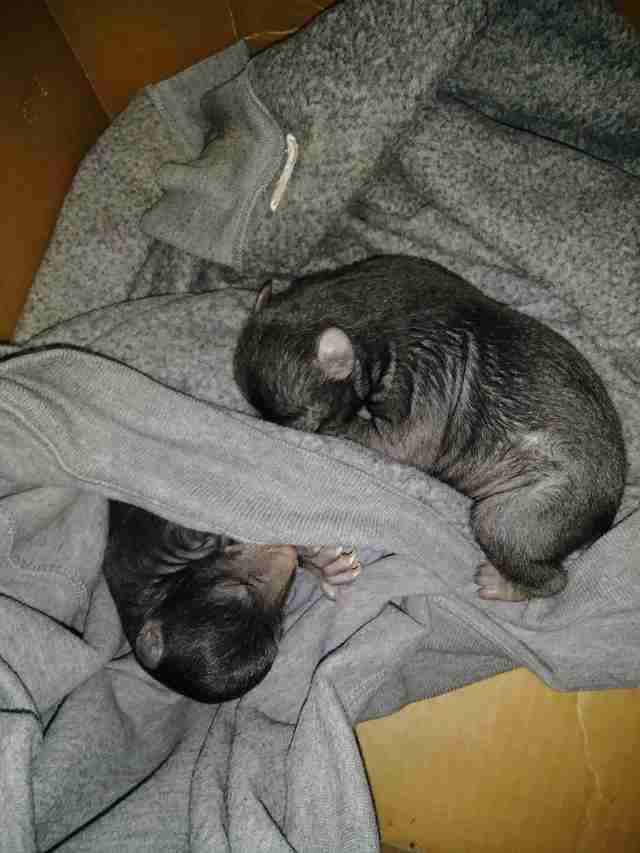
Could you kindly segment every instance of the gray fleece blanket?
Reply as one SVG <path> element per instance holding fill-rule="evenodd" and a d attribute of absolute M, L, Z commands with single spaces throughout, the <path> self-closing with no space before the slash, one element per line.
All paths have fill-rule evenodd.
<path fill-rule="evenodd" d="M 250 59 L 242 43 L 140 94 L 98 142 L 79 169 L 15 336 L 0 364 L 0 827 L 0 851 L 352 851 L 375 851 L 379 845 L 374 812 L 352 727 L 356 722 L 521 665 L 560 691 L 640 685 L 640 352 L 638 211 L 640 206 L 640 53 L 638 42 L 601 2 L 346 0 L 286 41 Z M 615 528 L 572 562 L 568 589 L 554 599 L 520 604 L 481 602 L 472 577 L 481 555 L 468 532 L 466 499 L 426 476 L 342 441 L 281 430 L 254 417 L 232 383 L 233 343 L 259 283 L 390 251 L 421 255 L 441 262 L 489 293 L 551 324 L 585 353 L 605 380 L 624 422 L 630 466 L 623 506 Z M 306 576 L 298 578 L 289 599 L 285 635 L 278 659 L 265 681 L 240 700 L 210 707 L 176 696 L 147 677 L 132 659 L 101 573 L 108 496 L 124 499 L 196 528 L 220 530 L 245 541 L 356 544 L 372 560 L 356 583 L 331 603 Z"/>

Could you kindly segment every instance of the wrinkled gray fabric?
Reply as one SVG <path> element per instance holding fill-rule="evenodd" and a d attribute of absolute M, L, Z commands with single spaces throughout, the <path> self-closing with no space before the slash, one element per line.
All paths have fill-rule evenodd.
<path fill-rule="evenodd" d="M 431 3 L 347 0 L 287 41 L 249 60 L 240 44 L 139 95 L 98 142 L 78 171 L 18 328 L 15 346 L 0 351 L 0 552 L 0 851 L 310 851 L 373 851 L 379 846 L 374 814 L 352 724 L 522 664 L 559 690 L 640 685 L 640 457 L 638 263 L 640 50 L 631 36 L 600 2 Z M 519 605 L 478 600 L 472 574 L 481 556 L 467 525 L 468 500 L 429 477 L 339 440 L 291 432 L 255 419 L 233 383 L 231 359 L 238 330 L 263 279 L 329 267 L 382 251 L 403 251 L 437 259 L 495 296 L 551 324 L 587 355 L 604 379 L 623 419 L 631 466 L 619 525 L 571 562 L 568 589 L 556 598 Z M 335 604 L 321 597 L 313 579 L 299 576 L 290 596 L 281 653 L 266 680 L 241 700 L 218 706 L 200 706 L 157 685 L 132 661 L 100 569 L 106 531 L 106 498 L 116 496 L 197 528 L 220 530 L 249 541 L 352 543 L 373 561 Z M 287 185 L 282 189 L 288 134 L 296 138 L 298 155 Z"/>

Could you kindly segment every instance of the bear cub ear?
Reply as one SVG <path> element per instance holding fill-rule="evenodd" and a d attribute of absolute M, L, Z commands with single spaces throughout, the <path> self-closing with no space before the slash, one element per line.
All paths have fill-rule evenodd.
<path fill-rule="evenodd" d="M 164 652 L 164 641 L 162 625 L 161 621 L 157 619 L 150 619 L 144 623 L 136 639 L 136 654 L 139 660 L 147 669 L 152 670 L 156 669 L 159 665 L 162 659 Z"/>
<path fill-rule="evenodd" d="M 317 341 L 316 362 L 324 376 L 327 380 L 340 381 L 349 378 L 352 374 L 355 362 L 355 354 L 352 342 L 348 335 L 341 329 L 337 327 L 329 327 L 320 334 Z"/>

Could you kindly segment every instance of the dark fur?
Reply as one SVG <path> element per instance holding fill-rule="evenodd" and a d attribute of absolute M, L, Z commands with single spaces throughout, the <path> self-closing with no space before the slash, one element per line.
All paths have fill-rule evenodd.
<path fill-rule="evenodd" d="M 249 402 L 267 418 L 287 426 L 346 437 L 431 473 L 474 499 L 470 518 L 477 539 L 493 566 L 509 581 L 515 598 L 552 595 L 567 584 L 561 560 L 608 529 L 619 505 L 625 478 L 625 457 L 620 421 L 602 383 L 585 359 L 566 340 L 541 323 L 487 297 L 464 280 L 428 260 L 385 255 L 337 271 L 302 278 L 251 316 L 240 335 L 235 358 L 235 378 Z M 329 329 L 347 333 L 354 362 L 347 376 L 339 362 L 321 351 Z"/>
<path fill-rule="evenodd" d="M 232 541 L 224 537 L 187 529 L 136 507 L 111 501 L 109 535 L 103 570 L 118 609 L 124 632 L 141 664 L 156 679 L 178 692 L 202 702 L 219 702 L 239 697 L 262 680 L 273 664 L 282 630 L 282 607 L 288 584 L 280 578 L 266 591 L 272 578 L 253 569 L 260 546 L 247 546 L 231 556 L 224 550 Z M 151 647 L 148 631 L 151 627 L 161 648 Z"/>

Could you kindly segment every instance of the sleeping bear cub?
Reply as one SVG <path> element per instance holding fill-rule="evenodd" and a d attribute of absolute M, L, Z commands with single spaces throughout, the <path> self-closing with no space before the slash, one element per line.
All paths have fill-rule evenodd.
<path fill-rule="evenodd" d="M 598 537 L 610 527 L 621 499 L 626 469 L 621 423 L 604 386 L 585 358 L 565 339 L 540 322 L 486 296 L 469 283 L 431 261 L 405 256 L 379 256 L 333 272 L 305 276 L 274 297 L 266 284 L 238 340 L 234 363 L 236 380 L 247 399 L 265 418 L 285 426 L 347 438 L 428 472 L 473 499 L 470 524 L 487 558 L 475 575 L 483 598 L 516 601 L 559 593 L 568 581 L 561 562 L 568 554 Z"/>

